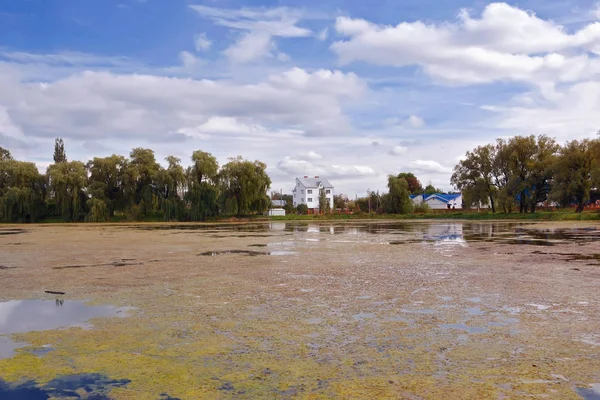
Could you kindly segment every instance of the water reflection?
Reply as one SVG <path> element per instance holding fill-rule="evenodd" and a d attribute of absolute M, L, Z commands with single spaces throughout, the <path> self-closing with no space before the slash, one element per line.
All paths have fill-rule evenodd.
<path fill-rule="evenodd" d="M 90 306 L 80 301 L 66 301 L 62 299 L 54 300 L 16 300 L 4 302 L 0 302 L 0 358 L 5 358 L 13 355 L 15 349 L 25 346 L 24 344 L 12 342 L 6 335 L 36 331 L 51 330 L 73 326 L 85 327 L 88 320 L 95 318 L 117 316 L 126 316 L 126 309 L 109 306 Z"/>

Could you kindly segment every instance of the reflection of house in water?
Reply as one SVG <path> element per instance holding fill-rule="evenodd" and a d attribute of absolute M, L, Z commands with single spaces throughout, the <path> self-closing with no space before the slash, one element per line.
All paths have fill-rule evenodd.
<path fill-rule="evenodd" d="M 423 234 L 423 238 L 428 241 L 433 241 L 437 244 L 445 244 L 454 245 L 467 246 L 463 236 L 463 223 L 449 223 L 447 224 L 432 224 L 424 226 L 426 229 Z"/>

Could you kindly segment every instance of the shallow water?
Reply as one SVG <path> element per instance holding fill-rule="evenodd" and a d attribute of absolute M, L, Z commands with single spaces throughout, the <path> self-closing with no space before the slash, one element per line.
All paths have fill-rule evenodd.
<path fill-rule="evenodd" d="M 0 302 L 0 358 L 11 357 L 16 349 L 26 346 L 26 344 L 12 341 L 7 335 L 36 331 L 53 330 L 61 328 L 74 327 L 87 328 L 89 319 L 116 316 L 126 316 L 126 309 L 109 306 L 90 306 L 81 301 L 74 301 L 57 299 L 55 300 L 16 300 Z"/>

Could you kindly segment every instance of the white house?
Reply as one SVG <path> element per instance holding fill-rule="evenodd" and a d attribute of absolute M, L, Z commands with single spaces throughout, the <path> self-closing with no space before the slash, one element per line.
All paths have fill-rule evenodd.
<path fill-rule="evenodd" d="M 429 208 L 434 210 L 441 209 L 462 209 L 462 194 L 443 194 L 436 193 L 432 194 L 410 195 L 412 201 L 415 206 L 419 205 L 422 203 L 428 204 Z"/>
<path fill-rule="evenodd" d="M 330 204 L 330 209 L 334 211 L 334 202 L 333 198 L 334 194 L 334 186 L 325 178 L 317 176 L 313 177 L 305 176 L 301 178 L 296 178 L 296 183 L 294 189 L 292 190 L 293 196 L 293 206 L 296 207 L 301 204 L 306 204 L 309 210 L 319 210 L 319 194 L 321 189 L 325 189 L 325 194 Z"/>

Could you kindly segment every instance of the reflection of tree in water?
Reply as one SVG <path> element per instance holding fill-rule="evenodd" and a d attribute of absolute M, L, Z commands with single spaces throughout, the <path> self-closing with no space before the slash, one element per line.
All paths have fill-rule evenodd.
<path fill-rule="evenodd" d="M 56 299 L 55 302 L 56 307 L 60 307 L 63 306 L 64 302 L 64 300 L 62 299 Z"/>

